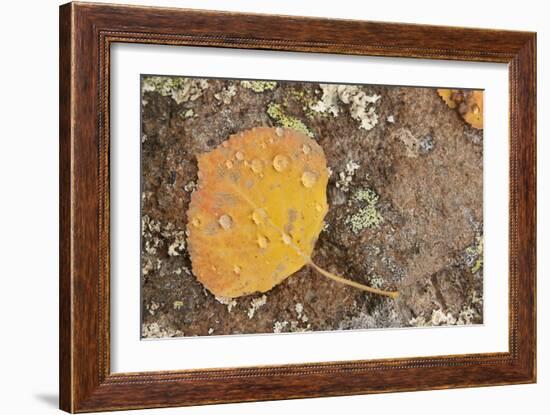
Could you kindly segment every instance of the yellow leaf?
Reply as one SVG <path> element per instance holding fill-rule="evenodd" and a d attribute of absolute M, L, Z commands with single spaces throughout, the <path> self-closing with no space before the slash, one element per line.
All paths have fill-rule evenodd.
<path fill-rule="evenodd" d="M 450 109 L 456 109 L 463 119 L 474 128 L 479 129 L 483 129 L 483 91 L 477 90 L 440 89 L 437 90 L 439 95 Z"/>
<path fill-rule="evenodd" d="M 474 128 L 479 129 L 483 129 L 483 91 L 471 91 L 466 97 L 464 104 L 458 108 L 459 112 L 465 121 L 470 124 Z"/>
<path fill-rule="evenodd" d="M 456 108 L 456 104 L 454 100 L 452 99 L 453 91 L 457 91 L 456 90 L 448 89 L 438 89 L 437 91 L 439 95 L 447 105 L 448 107 L 452 109 Z"/>
<path fill-rule="evenodd" d="M 257 292 L 267 292 L 307 264 L 329 278 L 360 288 L 395 297 L 396 293 L 388 293 L 346 280 L 320 268 L 311 261 L 311 256 L 328 210 L 326 191 L 328 176 L 326 159 L 322 148 L 307 135 L 292 129 L 262 127 L 249 130 L 232 136 L 215 149 L 198 156 L 199 178 L 197 189 L 193 192 L 188 212 L 188 246 L 194 274 L 203 285 L 216 296 L 233 298 Z"/>

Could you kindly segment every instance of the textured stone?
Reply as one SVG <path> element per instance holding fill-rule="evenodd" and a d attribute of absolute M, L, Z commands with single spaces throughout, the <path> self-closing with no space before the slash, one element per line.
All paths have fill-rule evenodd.
<path fill-rule="evenodd" d="M 456 111 L 448 108 L 434 89 L 373 86 L 353 88 L 358 97 L 379 97 L 365 108 L 376 113 L 377 122 L 370 130 L 363 129 L 350 100 L 341 90 L 342 99 L 330 99 L 330 111 L 322 111 L 323 90 L 319 84 L 279 82 L 261 90 L 247 88 L 239 81 L 210 79 L 205 82 L 172 81 L 164 86 L 158 76 L 142 90 L 142 336 L 159 337 L 394 327 L 482 323 L 482 132 L 467 125 Z M 335 283 L 305 267 L 263 296 L 253 295 L 237 299 L 217 299 L 206 291 L 193 275 L 183 236 L 187 226 L 186 212 L 197 177 L 196 154 L 213 149 L 231 134 L 259 126 L 281 126 L 284 120 L 304 126 L 324 149 L 332 173 L 327 190 L 329 205 L 325 226 L 314 250 L 314 261 L 326 269 L 359 282 L 384 289 L 399 289 L 402 295 L 395 301 Z M 377 220 L 358 221 L 355 230 L 349 219 L 362 212 Z M 369 200 L 358 199 L 357 192 L 367 192 Z M 278 117 L 273 118 L 267 111 L 275 106 Z"/>

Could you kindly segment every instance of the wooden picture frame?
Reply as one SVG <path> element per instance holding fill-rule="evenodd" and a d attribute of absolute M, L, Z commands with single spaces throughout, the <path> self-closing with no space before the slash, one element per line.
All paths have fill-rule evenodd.
<path fill-rule="evenodd" d="M 69 412 L 83 412 L 328 396 L 527 383 L 536 382 L 536 33 L 342 20 L 97 4 L 70 3 L 60 7 L 60 408 Z M 117 42 L 151 44 L 204 46 L 223 48 L 254 49 L 504 63 L 509 65 L 510 144 L 509 335 L 509 352 L 413 358 L 297 364 L 278 366 L 135 373 L 110 373 L 109 204 L 109 90 L 110 46 Z"/>

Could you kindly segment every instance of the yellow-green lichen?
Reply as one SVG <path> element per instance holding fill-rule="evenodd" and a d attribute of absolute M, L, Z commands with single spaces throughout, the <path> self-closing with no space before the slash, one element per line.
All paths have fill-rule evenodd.
<path fill-rule="evenodd" d="M 163 96 L 170 96 L 178 104 L 190 101 L 194 101 L 202 95 L 204 90 L 206 90 L 209 86 L 208 81 L 204 79 L 164 76 L 147 76 L 142 78 L 142 92 L 154 91 Z"/>
<path fill-rule="evenodd" d="M 250 81 L 244 80 L 246 81 L 241 81 L 241 86 L 242 86 L 247 89 L 249 89 L 257 93 L 261 93 L 263 92 L 272 90 L 276 88 L 277 84 L 277 82 L 273 81 Z"/>
<path fill-rule="evenodd" d="M 377 208 L 379 197 L 373 190 L 367 188 L 356 191 L 352 199 L 360 204 L 361 206 L 358 211 L 346 219 L 346 223 L 350 225 L 353 233 L 358 234 L 367 228 L 371 229 L 380 227 L 384 220 Z"/>
<path fill-rule="evenodd" d="M 482 235 L 477 236 L 474 244 L 466 248 L 465 252 L 467 257 L 467 262 L 471 267 L 470 269 L 473 274 L 477 273 L 483 266 L 483 239 Z"/>
<path fill-rule="evenodd" d="M 314 136 L 313 132 L 299 119 L 286 114 L 283 109 L 281 105 L 277 103 L 271 103 L 268 105 L 267 112 L 268 116 L 274 120 L 277 124 L 283 127 L 290 128 L 294 129 L 303 133 L 313 138 Z"/>
<path fill-rule="evenodd" d="M 312 108 L 315 104 L 317 102 L 317 98 L 306 90 L 302 89 L 297 89 L 293 88 L 288 91 L 288 98 L 285 99 L 285 105 L 288 104 L 288 101 L 294 101 L 301 105 L 302 109 L 304 113 L 307 118 L 311 119 L 317 116 L 324 117 L 328 117 L 328 114 L 314 111 Z"/>

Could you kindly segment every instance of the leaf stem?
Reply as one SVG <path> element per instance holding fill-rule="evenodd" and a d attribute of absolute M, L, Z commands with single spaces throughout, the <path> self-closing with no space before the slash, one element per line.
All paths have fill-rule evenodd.
<path fill-rule="evenodd" d="M 309 265 L 322 275 L 337 282 L 357 288 L 371 293 L 386 296 L 394 299 L 399 296 L 399 291 L 386 291 L 367 286 L 347 279 L 340 276 L 334 274 L 320 267 L 314 263 L 310 259 Z"/>

